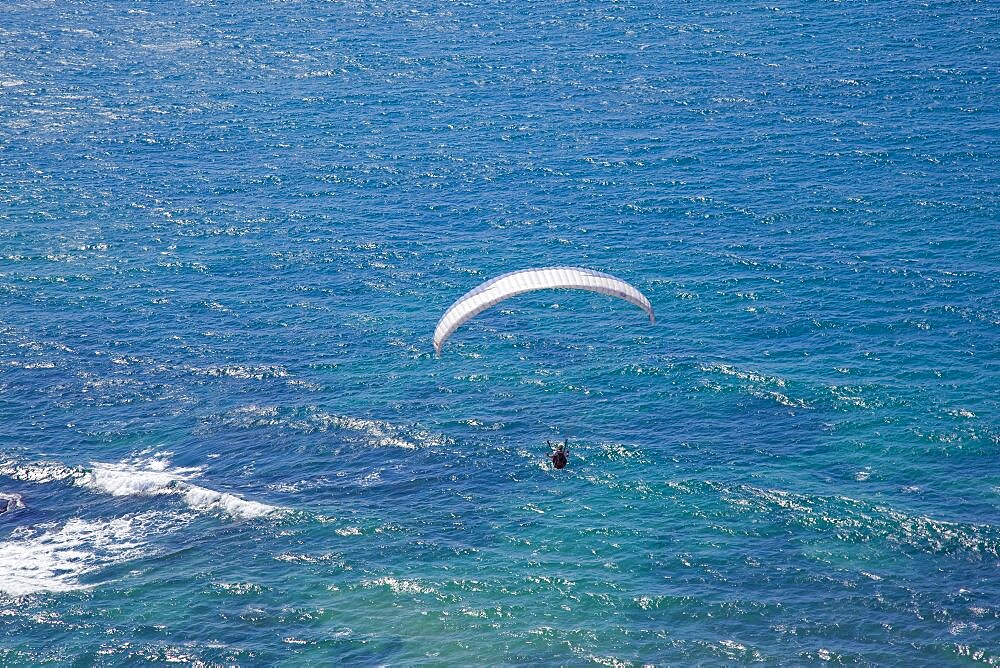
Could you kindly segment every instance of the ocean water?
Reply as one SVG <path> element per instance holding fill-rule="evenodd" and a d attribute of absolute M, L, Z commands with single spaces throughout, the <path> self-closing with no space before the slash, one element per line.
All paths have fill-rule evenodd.
<path fill-rule="evenodd" d="M 1000 11 L 994 2 L 589 2 L 311 2 L 6 0 L 0 13 L 0 494 L 0 664 L 476 665 L 811 664 L 1000 665 Z M 430 337 L 439 316 L 463 292 L 501 272 L 556 263 L 616 273 L 647 294 L 658 315 L 652 327 L 635 307 L 597 294 L 557 291 L 519 296 L 470 321 L 435 358 Z M 569 439 L 570 465 L 560 472 L 547 466 L 545 440 Z"/>

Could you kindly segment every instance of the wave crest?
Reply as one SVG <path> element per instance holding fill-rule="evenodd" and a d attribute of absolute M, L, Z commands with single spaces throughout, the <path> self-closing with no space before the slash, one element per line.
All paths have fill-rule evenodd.
<path fill-rule="evenodd" d="M 113 464 L 93 462 L 91 468 L 71 467 L 56 463 L 40 463 L 21 465 L 11 460 L 0 463 L 0 475 L 15 479 L 39 484 L 67 480 L 77 486 L 118 497 L 174 496 L 180 498 L 190 508 L 200 511 L 218 511 L 240 519 L 258 518 L 281 511 L 280 507 L 245 499 L 234 494 L 213 490 L 189 482 L 203 473 L 202 467 L 170 468 L 162 458 L 142 461 L 130 461 Z"/>

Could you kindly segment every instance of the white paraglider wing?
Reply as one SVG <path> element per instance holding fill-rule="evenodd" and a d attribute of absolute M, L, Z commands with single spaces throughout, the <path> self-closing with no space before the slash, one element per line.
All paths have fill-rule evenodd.
<path fill-rule="evenodd" d="M 456 329 L 479 313 L 510 297 L 534 290 L 554 288 L 563 288 L 587 290 L 621 298 L 643 309 L 648 315 L 651 323 L 655 322 L 653 310 L 648 299 L 635 287 L 609 274 L 576 267 L 549 267 L 512 272 L 488 280 L 461 297 L 447 310 L 438 323 L 434 335 L 434 348 L 439 355 L 444 343 Z"/>

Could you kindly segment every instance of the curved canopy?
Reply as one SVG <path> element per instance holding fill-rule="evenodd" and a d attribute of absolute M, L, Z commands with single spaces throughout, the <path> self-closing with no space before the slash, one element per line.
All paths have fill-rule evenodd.
<path fill-rule="evenodd" d="M 534 290 L 554 288 L 563 288 L 587 290 L 621 298 L 643 309 L 648 315 L 651 323 L 655 322 L 653 310 L 648 299 L 635 287 L 609 274 L 576 267 L 548 267 L 511 272 L 486 281 L 461 297 L 444 313 L 435 330 L 433 339 L 435 350 L 439 354 L 444 343 L 456 329 L 481 312 L 510 297 Z"/>

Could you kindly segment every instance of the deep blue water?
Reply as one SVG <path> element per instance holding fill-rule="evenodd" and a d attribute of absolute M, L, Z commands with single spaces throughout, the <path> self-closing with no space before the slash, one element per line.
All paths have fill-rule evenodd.
<path fill-rule="evenodd" d="M 15 501 L 0 518 L 0 663 L 415 664 L 709 665 L 739 663 L 1000 664 L 1000 9 L 995 2 L 427 2 L 12 1 L 0 7 L 0 491 Z M 659 321 L 652 327 L 635 307 L 594 293 L 537 292 L 504 302 L 459 330 L 436 359 L 430 338 L 439 315 L 461 294 L 497 273 L 557 263 L 619 274 L 650 297 Z M 563 472 L 547 467 L 545 439 L 570 439 L 571 463 Z"/>

